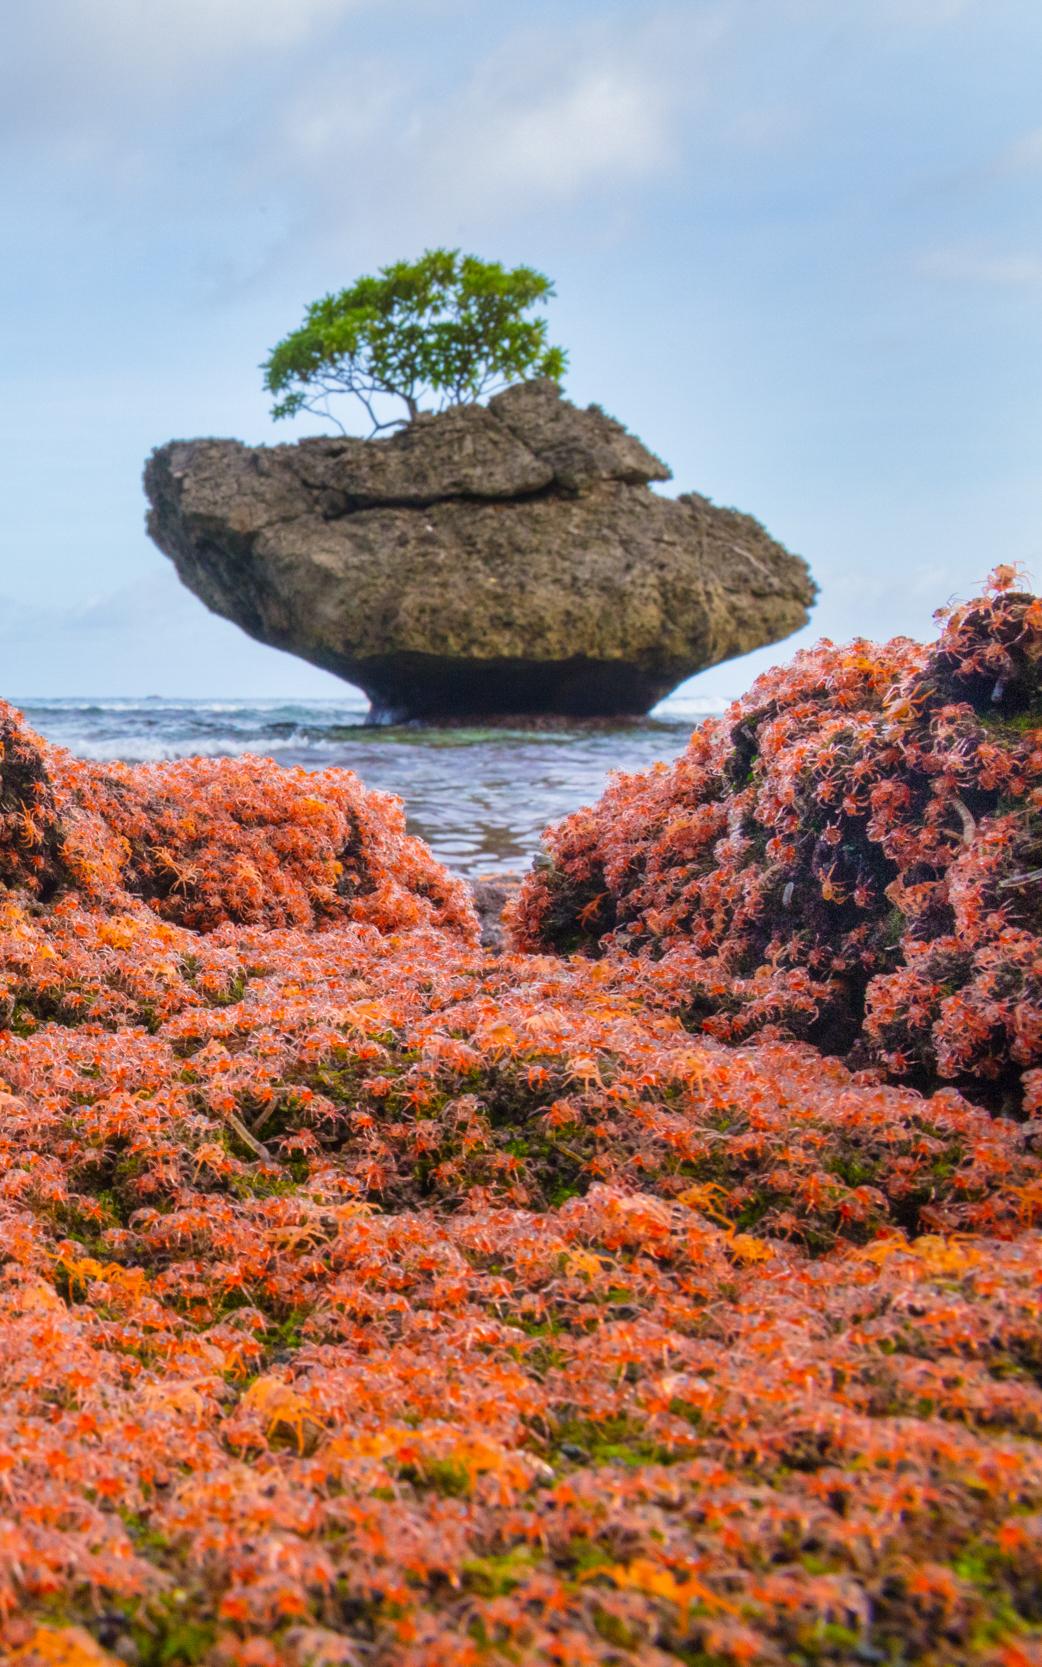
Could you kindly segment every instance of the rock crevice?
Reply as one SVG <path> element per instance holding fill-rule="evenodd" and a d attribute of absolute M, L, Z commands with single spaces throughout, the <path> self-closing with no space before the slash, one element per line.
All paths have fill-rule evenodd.
<path fill-rule="evenodd" d="M 463 407 L 420 419 L 386 440 L 314 439 L 264 449 L 229 440 L 174 441 L 154 452 L 145 471 L 150 534 L 194 594 L 259 640 L 295 653 L 365 689 L 376 719 L 394 720 L 525 713 L 606 716 L 643 713 L 694 671 L 788 635 L 805 623 L 816 590 L 804 563 L 769 537 L 757 521 L 693 493 L 669 500 L 649 488 L 670 478 L 666 466 L 600 408 L 576 409 L 548 382 L 533 382 L 505 391 L 484 407 Z"/>

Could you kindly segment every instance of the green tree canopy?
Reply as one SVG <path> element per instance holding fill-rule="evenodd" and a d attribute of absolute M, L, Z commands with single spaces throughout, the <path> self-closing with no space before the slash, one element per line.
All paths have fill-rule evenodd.
<path fill-rule="evenodd" d="M 309 305 L 302 325 L 277 344 L 263 365 L 265 387 L 276 397 L 271 414 L 277 419 L 310 410 L 343 426 L 328 407 L 331 396 L 347 392 L 361 400 L 375 432 L 415 417 L 423 409 L 439 410 L 454 403 L 469 403 L 512 383 L 542 375 L 560 382 L 567 364 L 564 351 L 547 343 L 547 321 L 527 315 L 555 293 L 549 278 L 524 265 L 512 269 L 452 250 L 437 249 L 425 251 L 415 262 L 397 262 Z M 379 421 L 388 397 L 404 402 L 408 416 Z"/>

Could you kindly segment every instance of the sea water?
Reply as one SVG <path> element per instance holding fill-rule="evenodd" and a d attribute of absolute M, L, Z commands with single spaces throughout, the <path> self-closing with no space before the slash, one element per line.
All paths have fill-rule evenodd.
<path fill-rule="evenodd" d="M 681 694 L 663 703 L 646 721 L 621 725 L 580 724 L 549 727 L 367 727 L 365 697 L 347 688 L 342 699 L 304 702 L 86 699 L 16 701 L 35 730 L 83 757 L 134 762 L 197 756 L 263 755 L 285 764 L 316 768 L 334 765 L 353 769 L 367 786 L 393 792 L 405 802 L 409 829 L 426 840 L 443 863 L 468 877 L 526 867 L 537 850 L 543 828 L 599 796 L 612 770 L 641 770 L 657 760 L 671 760 L 683 751 L 693 727 L 721 703 Z"/>

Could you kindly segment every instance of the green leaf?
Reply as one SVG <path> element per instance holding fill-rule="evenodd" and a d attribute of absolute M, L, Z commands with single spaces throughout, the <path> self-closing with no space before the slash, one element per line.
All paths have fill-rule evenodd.
<path fill-rule="evenodd" d="M 547 345 L 547 320 L 526 316 L 556 293 L 550 279 L 526 265 L 511 269 L 455 250 L 433 249 L 412 262 L 398 261 L 308 305 L 302 325 L 277 344 L 262 365 L 265 389 L 276 396 L 271 413 L 277 420 L 309 410 L 325 415 L 327 398 L 342 392 L 360 399 L 376 425 L 374 401 L 402 400 L 410 419 L 427 405 L 442 408 L 449 403 L 471 403 L 493 389 L 538 376 L 561 382 L 568 360 L 562 348 Z"/>

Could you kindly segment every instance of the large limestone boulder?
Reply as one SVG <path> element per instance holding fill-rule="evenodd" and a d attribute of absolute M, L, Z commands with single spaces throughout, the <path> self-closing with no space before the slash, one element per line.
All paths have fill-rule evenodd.
<path fill-rule="evenodd" d="M 649 490 L 670 473 L 639 441 L 596 407 L 579 411 L 546 381 L 508 389 L 484 407 L 462 407 L 420 418 L 388 439 L 319 438 L 267 448 L 226 440 L 173 441 L 154 452 L 145 470 L 150 534 L 195 595 L 260 641 L 295 653 L 365 689 L 377 720 L 508 714 L 622 715 L 644 713 L 692 672 L 782 638 L 804 625 L 816 591 L 805 563 L 771 539 L 755 520 L 692 493 L 671 500 Z"/>

